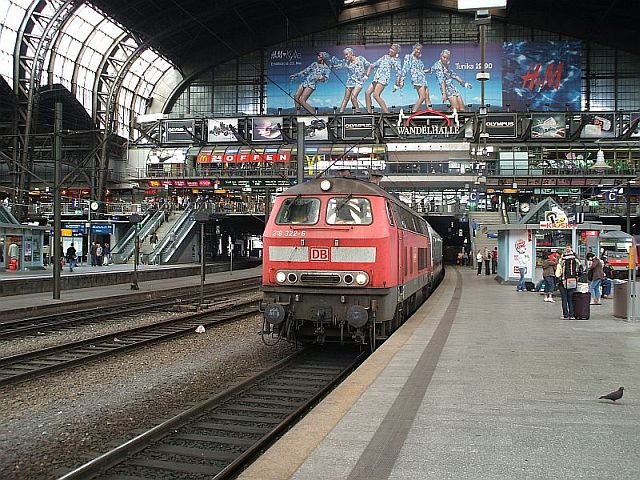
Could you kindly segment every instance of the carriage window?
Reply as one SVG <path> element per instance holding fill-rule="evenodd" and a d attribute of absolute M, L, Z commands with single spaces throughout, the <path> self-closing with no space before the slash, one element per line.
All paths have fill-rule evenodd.
<path fill-rule="evenodd" d="M 314 224 L 318 221 L 320 206 L 320 200 L 316 198 L 303 198 L 297 197 L 295 198 L 289 198 L 284 201 L 280 209 L 276 218 L 276 224 Z"/>
<path fill-rule="evenodd" d="M 327 224 L 360 224 L 367 225 L 372 223 L 372 218 L 371 205 L 369 200 L 364 198 L 353 198 L 347 197 L 330 199 L 327 206 Z"/>

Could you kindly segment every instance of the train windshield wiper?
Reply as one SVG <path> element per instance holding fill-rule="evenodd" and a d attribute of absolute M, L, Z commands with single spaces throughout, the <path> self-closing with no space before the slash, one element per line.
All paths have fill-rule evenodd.
<path fill-rule="evenodd" d="M 345 197 L 344 201 L 343 201 L 337 205 L 336 210 L 336 212 L 338 212 L 342 210 L 347 204 L 352 197 L 354 195 L 351 193 L 349 193 L 347 197 Z"/>

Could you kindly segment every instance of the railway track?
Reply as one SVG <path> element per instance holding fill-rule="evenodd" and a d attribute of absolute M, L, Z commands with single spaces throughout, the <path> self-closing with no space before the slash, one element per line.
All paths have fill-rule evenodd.
<path fill-rule="evenodd" d="M 175 306 L 177 302 L 186 303 L 200 298 L 198 294 L 172 296 L 169 291 L 167 296 L 160 299 L 156 299 L 125 303 L 102 307 L 98 310 L 94 308 L 77 310 L 16 320 L 9 320 L 0 322 L 0 340 L 18 335 L 40 335 L 45 332 L 53 330 L 59 330 L 85 324 L 94 324 L 98 322 L 107 321 L 115 317 L 119 318 L 162 310 Z M 222 284 L 208 285 L 205 298 L 215 300 L 227 294 L 245 292 L 256 290 L 259 285 L 259 279 L 250 279 L 227 282 Z"/>
<path fill-rule="evenodd" d="M 201 324 L 206 327 L 240 319 L 257 312 L 258 300 L 257 296 L 249 300 L 229 299 L 228 302 L 207 310 L 183 314 L 174 318 L 150 325 L 134 328 L 31 352 L 0 358 L 0 386 L 24 381 L 45 374 L 66 369 L 96 359 L 156 342 L 191 333 Z"/>
<path fill-rule="evenodd" d="M 324 348 L 306 350 L 283 361 L 267 371 L 174 417 L 63 476 L 58 480 L 132 478 L 153 478 L 226 479 L 234 475 L 340 381 L 366 357 L 366 353 L 352 350 L 336 350 Z"/>

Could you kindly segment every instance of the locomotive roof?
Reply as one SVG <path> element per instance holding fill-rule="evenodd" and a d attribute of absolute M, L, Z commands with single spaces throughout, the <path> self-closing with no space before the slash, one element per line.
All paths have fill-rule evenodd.
<path fill-rule="evenodd" d="M 403 207 L 409 208 L 405 204 L 379 186 L 371 182 L 352 177 L 320 177 L 288 188 L 283 194 L 289 196 L 315 194 L 332 194 L 345 195 L 349 194 L 356 195 L 371 195 L 382 196 L 396 203 L 400 203 Z M 328 191 L 323 191 L 320 186 L 321 182 L 328 179 L 332 184 L 332 188 Z"/>
<path fill-rule="evenodd" d="M 311 194 L 315 193 L 320 194 L 344 194 L 373 195 L 390 196 L 386 191 L 379 186 L 373 183 L 353 177 L 320 177 L 300 184 L 289 187 L 283 194 L 288 195 Z M 327 192 L 321 190 L 320 185 L 323 180 L 329 180 L 332 184 L 332 188 Z"/>
<path fill-rule="evenodd" d="M 290 196 L 303 195 L 346 195 L 350 194 L 355 195 L 369 196 L 373 195 L 378 196 L 382 196 L 400 207 L 410 211 L 416 215 L 420 215 L 403 202 L 379 186 L 371 182 L 352 177 L 320 177 L 288 188 L 282 195 Z M 332 188 L 328 191 L 323 191 L 320 186 L 321 182 L 329 179 L 332 183 Z M 432 235 L 439 236 L 428 222 Z"/>

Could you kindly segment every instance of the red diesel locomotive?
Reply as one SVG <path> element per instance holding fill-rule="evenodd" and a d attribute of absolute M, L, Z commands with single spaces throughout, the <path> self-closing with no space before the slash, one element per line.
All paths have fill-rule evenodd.
<path fill-rule="evenodd" d="M 277 198 L 264 232 L 263 289 L 264 332 L 291 341 L 306 343 L 368 343 L 373 349 L 401 325 L 426 299 L 442 278 L 442 239 L 422 217 L 374 183 L 348 177 L 320 178 L 290 188 Z"/>

